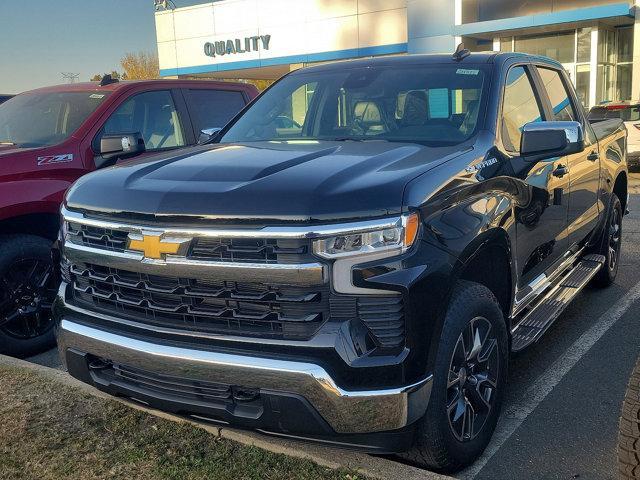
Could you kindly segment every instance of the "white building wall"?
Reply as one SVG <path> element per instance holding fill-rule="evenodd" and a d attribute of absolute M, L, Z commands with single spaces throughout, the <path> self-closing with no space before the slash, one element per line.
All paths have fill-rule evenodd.
<path fill-rule="evenodd" d="M 306 56 L 316 54 L 309 61 L 322 60 L 322 55 L 329 52 L 342 52 L 337 58 L 358 56 L 358 50 L 363 49 L 374 54 L 376 47 L 407 45 L 407 15 L 406 0 L 269 0 L 267 6 L 265 0 L 227 0 L 155 13 L 160 69 L 164 71 L 175 69 L 201 68 L 205 71 L 207 66 L 225 68 L 225 64 L 250 61 L 261 61 L 286 57 L 300 57 L 287 59 L 280 63 L 297 63 L 307 61 Z M 257 51 L 220 55 L 213 57 L 205 55 L 204 43 L 240 39 L 257 35 L 270 35 L 269 50 L 261 48 Z"/>

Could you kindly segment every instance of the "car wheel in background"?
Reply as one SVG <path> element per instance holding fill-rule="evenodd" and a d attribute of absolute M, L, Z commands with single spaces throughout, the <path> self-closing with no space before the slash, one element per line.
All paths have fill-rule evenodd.
<path fill-rule="evenodd" d="M 622 479 L 640 479 L 640 359 L 638 359 L 630 378 L 624 398 L 619 426 L 618 447 L 617 452 L 619 476 Z"/>
<path fill-rule="evenodd" d="M 55 344 L 51 307 L 56 291 L 54 268 L 51 256 L 51 242 L 41 237 L 30 235 L 9 235 L 0 237 L 0 353 L 23 357 L 44 351 Z"/>

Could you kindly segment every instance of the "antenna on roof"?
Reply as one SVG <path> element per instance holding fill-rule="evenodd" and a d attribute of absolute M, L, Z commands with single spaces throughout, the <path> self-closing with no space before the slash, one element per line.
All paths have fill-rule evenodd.
<path fill-rule="evenodd" d="M 102 86 L 110 85 L 111 84 L 116 83 L 120 80 L 112 78 L 111 74 L 105 74 L 102 78 L 99 85 Z"/>
<path fill-rule="evenodd" d="M 460 43 L 457 47 L 454 53 L 452 58 L 456 61 L 460 61 L 469 56 L 471 52 L 467 49 L 464 47 L 464 43 Z"/>

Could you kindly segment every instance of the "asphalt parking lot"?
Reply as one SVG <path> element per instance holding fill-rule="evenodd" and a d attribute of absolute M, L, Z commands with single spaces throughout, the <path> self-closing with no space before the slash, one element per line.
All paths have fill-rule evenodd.
<path fill-rule="evenodd" d="M 457 477 L 469 479 L 616 479 L 615 450 L 619 412 L 628 377 L 640 350 L 640 323 L 637 312 L 640 308 L 640 174 L 632 174 L 631 184 L 630 213 L 623 224 L 624 238 L 621 267 L 615 285 L 603 290 L 587 288 L 564 313 L 540 342 L 515 358 L 510 364 L 510 383 L 502 416 L 492 443 L 478 462 Z M 55 350 L 29 359 L 37 363 L 61 369 Z"/>

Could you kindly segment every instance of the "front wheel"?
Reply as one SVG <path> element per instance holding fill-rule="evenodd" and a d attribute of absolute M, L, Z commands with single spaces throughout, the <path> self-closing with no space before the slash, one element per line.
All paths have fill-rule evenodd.
<path fill-rule="evenodd" d="M 32 235 L 9 235 L 0 237 L 0 353 L 23 357 L 44 351 L 55 344 L 51 306 L 56 291 L 55 278 L 51 254 L 51 241 Z"/>
<path fill-rule="evenodd" d="M 500 306 L 491 291 L 479 284 L 461 280 L 456 287 L 450 302 L 437 351 L 432 392 L 426 414 L 420 421 L 418 439 L 414 448 L 403 456 L 417 463 L 439 471 L 452 472 L 470 464 L 479 456 L 486 447 L 494 431 L 499 415 L 507 374 L 509 353 L 506 325 Z"/>

